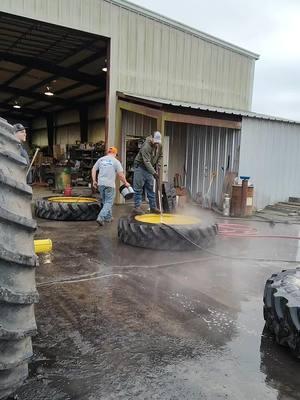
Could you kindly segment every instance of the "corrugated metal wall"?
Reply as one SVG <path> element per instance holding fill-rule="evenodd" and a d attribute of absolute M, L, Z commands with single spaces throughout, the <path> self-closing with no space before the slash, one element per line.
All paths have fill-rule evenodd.
<path fill-rule="evenodd" d="M 156 129 L 156 119 L 152 118 L 139 114 L 130 111 L 122 110 L 122 136 L 142 137 L 146 137 L 152 134 Z"/>
<path fill-rule="evenodd" d="M 56 144 L 74 144 L 79 140 L 80 142 L 80 119 L 78 110 L 69 110 L 67 111 L 62 111 L 55 114 L 55 118 L 54 120 Z M 94 143 L 105 140 L 105 105 L 102 103 L 98 103 L 89 107 L 88 112 L 89 123 L 88 124 L 88 141 Z M 48 146 L 47 125 L 46 118 L 41 117 L 34 120 L 32 124 L 32 132 L 29 133 L 32 135 L 32 143 L 41 146 Z"/>
<path fill-rule="evenodd" d="M 241 135 L 239 130 L 225 128 L 209 127 L 196 125 L 169 123 L 166 126 L 166 134 L 170 136 L 170 157 L 169 172 L 169 179 L 172 183 L 175 173 L 181 173 L 185 178 L 185 185 L 190 191 L 193 198 L 196 198 L 197 193 L 206 194 L 208 190 L 212 177 L 212 173 L 216 172 L 216 177 L 212 180 L 211 191 L 211 199 L 212 203 L 220 204 L 223 184 L 225 173 L 229 161 L 229 171 L 238 172 L 239 164 L 240 140 Z"/>
<path fill-rule="evenodd" d="M 251 54 L 224 43 L 216 44 L 217 40 L 192 32 L 188 32 L 184 26 L 174 26 L 167 18 L 163 21 L 142 9 L 132 10 L 126 2 L 120 4 L 107 0 L 0 0 L 0 10 L 19 15 L 97 34 L 111 38 L 111 58 L 110 89 L 109 142 L 114 143 L 116 94 L 117 90 L 148 96 L 207 104 L 245 110 L 250 110 L 251 104 L 255 60 Z"/>
<path fill-rule="evenodd" d="M 242 123 L 241 149 L 239 175 L 247 175 L 252 178 L 255 188 L 254 206 L 259 209 L 279 201 L 287 201 L 289 196 L 300 197 L 300 124 L 293 124 L 282 122 L 277 122 L 244 117 Z"/>
<path fill-rule="evenodd" d="M 168 170 L 169 182 L 173 184 L 175 174 L 179 174 L 181 181 L 180 185 L 184 185 L 185 173 L 186 156 L 187 134 L 187 125 L 182 123 L 166 122 L 165 127 L 165 135 L 169 136 L 169 163 Z"/>
<path fill-rule="evenodd" d="M 122 110 L 122 119 L 121 123 L 122 137 L 122 149 L 121 158 L 124 169 L 127 165 L 127 157 L 126 153 L 128 149 L 128 145 L 127 140 L 131 137 L 146 137 L 156 130 L 156 119 L 149 117 L 136 113 L 125 110 Z"/>

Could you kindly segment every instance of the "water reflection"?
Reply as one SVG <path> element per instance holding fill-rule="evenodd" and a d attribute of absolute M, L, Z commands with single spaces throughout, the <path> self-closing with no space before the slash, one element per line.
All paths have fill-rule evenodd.
<path fill-rule="evenodd" d="M 293 357 L 288 348 L 281 346 L 276 343 L 275 339 L 265 327 L 262 333 L 260 350 L 261 360 L 260 368 L 261 372 L 265 374 L 265 383 L 269 386 L 278 391 L 278 400 L 300 400 L 300 383 L 299 379 L 300 373 L 300 361 Z"/>

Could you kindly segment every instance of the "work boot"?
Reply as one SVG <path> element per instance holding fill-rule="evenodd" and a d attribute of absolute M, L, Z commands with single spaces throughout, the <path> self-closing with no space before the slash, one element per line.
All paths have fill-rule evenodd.
<path fill-rule="evenodd" d="M 161 211 L 157 208 L 151 208 L 150 211 L 150 213 L 155 214 L 161 214 Z"/>
<path fill-rule="evenodd" d="M 100 218 L 95 221 L 97 222 L 99 226 L 103 226 L 104 224 L 104 220 Z"/>
<path fill-rule="evenodd" d="M 145 214 L 145 213 L 141 207 L 135 207 L 132 212 L 134 216 L 135 215 L 141 215 Z"/>

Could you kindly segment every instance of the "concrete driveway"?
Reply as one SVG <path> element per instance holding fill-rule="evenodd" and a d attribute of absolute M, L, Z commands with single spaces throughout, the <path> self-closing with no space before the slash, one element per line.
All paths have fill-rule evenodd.
<path fill-rule="evenodd" d="M 40 298 L 36 311 L 39 334 L 34 340 L 35 355 L 30 367 L 30 378 L 18 393 L 20 400 L 67 400 L 158 399 L 162 400 L 203 399 L 257 400 L 300 399 L 300 365 L 287 350 L 276 345 L 267 332 L 263 332 L 262 300 L 264 283 L 271 274 L 285 268 L 294 268 L 295 264 L 271 261 L 269 259 L 292 260 L 300 259 L 300 240 L 268 237 L 218 237 L 214 246 L 207 252 L 158 252 L 125 246 L 117 240 L 117 218 L 114 223 L 101 228 L 94 222 L 58 222 L 39 220 L 38 237 L 51 238 L 54 244 L 53 256 L 43 257 L 37 270 Z M 274 228 L 264 222 L 236 221 L 261 236 L 278 235 L 299 236 L 300 225 L 277 224 Z M 126 214 L 126 208 L 117 207 L 114 215 Z M 202 219 L 211 218 L 211 214 L 199 212 Z M 218 220 L 221 225 L 226 220 Z"/>

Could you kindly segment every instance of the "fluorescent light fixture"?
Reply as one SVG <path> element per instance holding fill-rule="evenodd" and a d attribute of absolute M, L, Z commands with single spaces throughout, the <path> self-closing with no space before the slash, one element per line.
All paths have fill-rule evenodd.
<path fill-rule="evenodd" d="M 102 68 L 103 73 L 104 72 L 108 72 L 106 71 L 108 70 L 106 66 Z"/>
<path fill-rule="evenodd" d="M 54 94 L 51 89 L 50 87 L 47 87 L 45 92 L 43 93 L 47 96 L 53 96 Z"/>
<path fill-rule="evenodd" d="M 20 103 L 19 105 L 19 100 L 15 100 L 14 103 L 13 108 L 18 109 L 22 108 L 21 107 Z"/>

